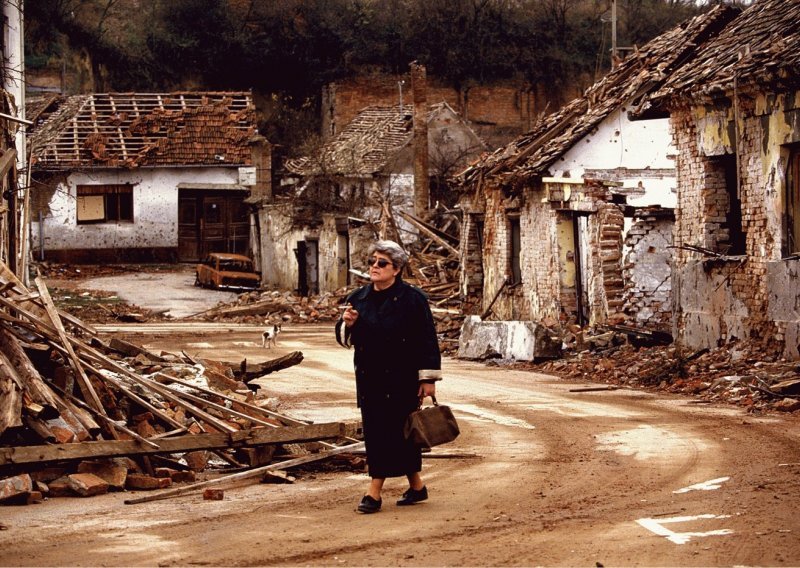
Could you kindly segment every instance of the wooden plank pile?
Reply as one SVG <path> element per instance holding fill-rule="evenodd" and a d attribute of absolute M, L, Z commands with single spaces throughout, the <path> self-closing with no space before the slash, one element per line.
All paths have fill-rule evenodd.
<path fill-rule="evenodd" d="M 156 489 L 168 487 L 173 481 L 191 481 L 214 457 L 235 467 L 264 465 L 280 459 L 282 445 L 330 439 L 352 441 L 359 425 L 340 423 L 309 424 L 277 413 L 259 401 L 247 384 L 259 376 L 301 362 L 300 352 L 236 372 L 227 364 L 168 353 L 156 354 L 118 339 L 103 343 L 91 327 L 56 308 L 41 278 L 35 278 L 35 290 L 28 290 L 6 266 L 0 264 L 0 502 L 35 502 L 45 496 L 92 495 L 114 489 Z M 329 443 L 309 444 L 310 451 L 339 447 Z"/>
<path fill-rule="evenodd" d="M 464 316 L 459 288 L 459 272 L 460 268 L 459 239 L 447 232 L 459 223 L 454 216 L 438 216 L 430 224 L 404 212 L 399 212 L 400 216 L 415 227 L 420 233 L 419 247 L 411 250 L 409 266 L 412 276 L 408 281 L 423 290 L 428 296 L 439 336 L 440 348 L 445 354 L 457 349 L 459 335 Z M 437 221 L 441 224 L 441 229 L 432 223 Z"/>

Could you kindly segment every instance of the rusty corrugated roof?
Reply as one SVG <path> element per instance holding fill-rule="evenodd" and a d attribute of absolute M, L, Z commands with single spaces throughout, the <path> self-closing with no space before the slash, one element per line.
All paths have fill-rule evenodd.
<path fill-rule="evenodd" d="M 690 67 L 686 67 L 675 73 L 651 99 L 661 101 L 676 96 L 712 96 L 716 93 L 724 94 L 734 88 L 734 75 L 739 87 L 756 84 L 783 84 L 796 86 L 800 81 L 800 0 L 757 0 L 744 11 L 715 38 L 703 47 Z"/>
<path fill-rule="evenodd" d="M 37 169 L 51 170 L 83 168 L 224 165 L 246 165 L 251 160 L 248 142 L 256 133 L 255 111 L 250 93 L 244 92 L 176 92 L 172 93 L 107 93 L 69 96 L 40 126 L 34 128 L 29 138 Z"/>
<path fill-rule="evenodd" d="M 726 6 L 716 6 L 708 12 L 693 18 L 657 37 L 631 54 L 615 69 L 588 89 L 583 96 L 572 101 L 560 110 L 541 119 L 530 132 L 494 152 L 460 174 L 459 179 L 462 185 L 470 185 L 480 179 L 497 178 L 504 184 L 511 185 L 545 173 L 552 164 L 610 114 L 625 104 L 633 104 L 655 90 L 678 69 L 690 61 L 700 46 L 716 34 L 740 12 L 736 9 Z"/>

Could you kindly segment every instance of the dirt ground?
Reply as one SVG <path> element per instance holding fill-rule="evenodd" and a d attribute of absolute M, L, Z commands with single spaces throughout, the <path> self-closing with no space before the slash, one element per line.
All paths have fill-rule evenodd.
<path fill-rule="evenodd" d="M 795 512 L 800 480 L 800 423 L 794 415 L 749 417 L 739 408 L 693 404 L 691 398 L 661 395 L 634 390 L 580 391 L 591 384 L 570 382 L 543 375 L 447 359 L 438 398 L 452 406 L 462 427 L 462 436 L 425 459 L 423 473 L 431 494 L 429 502 L 402 509 L 393 504 L 405 487 L 401 479 L 388 481 L 381 513 L 365 516 L 354 511 L 368 481 L 366 474 L 306 472 L 292 485 L 243 484 L 225 490 L 224 501 L 203 501 L 199 493 L 140 505 L 123 505 L 129 494 L 53 499 L 41 505 L 2 508 L 2 521 L 9 529 L 0 533 L 0 564 L 37 566 L 208 565 L 353 565 L 362 566 L 619 565 L 660 566 L 800 565 L 800 517 Z M 114 333 L 149 347 L 233 360 L 243 356 L 254 361 L 301 349 L 305 362 L 262 380 L 261 395 L 279 398 L 282 412 L 317 422 L 355 418 L 351 353 L 335 346 L 328 325 L 288 327 L 268 356 L 260 346 L 257 327 L 158 323 L 100 327 L 104 333 Z"/>
<path fill-rule="evenodd" d="M 88 498 L 57 498 L 36 506 L 0 508 L 0 566 L 170 566 L 174 565 L 379 566 L 587 566 L 800 566 L 800 515 L 796 514 L 800 477 L 800 418 L 795 414 L 747 414 L 744 408 L 721 404 L 697 404 L 694 397 L 634 389 L 590 390 L 598 384 L 448 358 L 444 362 L 444 381 L 438 386 L 438 399 L 453 408 L 463 433 L 454 443 L 433 450 L 422 462 L 430 500 L 409 508 L 393 504 L 405 488 L 403 479 L 387 481 L 381 513 L 361 516 L 354 510 L 369 481 L 365 473 L 315 471 L 295 472 L 298 480 L 289 486 L 244 482 L 226 489 L 223 501 L 204 501 L 199 493 L 138 505 L 123 505 L 130 492 Z M 303 363 L 262 379 L 259 395 L 279 399 L 281 412 L 318 423 L 356 418 L 351 353 L 335 345 L 330 325 L 286 325 L 275 349 L 261 349 L 259 327 L 221 324 L 155 322 L 143 324 L 97 326 L 103 334 L 114 334 L 148 347 L 231 361 L 261 361 L 299 349 L 305 356 Z"/>

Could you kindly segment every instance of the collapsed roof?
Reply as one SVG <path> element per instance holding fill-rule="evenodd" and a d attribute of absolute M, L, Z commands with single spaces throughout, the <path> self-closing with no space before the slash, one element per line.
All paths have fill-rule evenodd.
<path fill-rule="evenodd" d="M 113 93 L 76 95 L 64 98 L 55 110 L 38 126 L 33 128 L 29 140 L 37 169 L 58 170 L 85 168 L 176 166 L 245 165 L 251 162 L 249 143 L 256 133 L 255 107 L 248 92 L 175 92 L 171 93 Z"/>
<path fill-rule="evenodd" d="M 329 175 L 358 177 L 374 175 L 387 170 L 396 157 L 398 152 L 409 144 L 413 137 L 413 127 L 412 106 L 373 106 L 365 108 L 337 135 L 312 155 L 286 161 L 286 169 L 293 174 L 305 176 Z M 430 105 L 428 116 L 428 123 L 443 113 L 451 113 L 454 119 L 461 120 L 453 109 L 444 102 Z"/>
<path fill-rule="evenodd" d="M 800 81 L 800 2 L 783 0 L 762 0 L 756 1 L 699 51 L 691 66 L 687 66 L 674 73 L 650 98 L 649 104 L 655 107 L 674 96 L 695 97 L 722 95 L 734 89 L 759 84 L 772 84 L 795 87 Z"/>
<path fill-rule="evenodd" d="M 460 185 L 467 186 L 488 178 L 495 178 L 502 185 L 511 186 L 545 174 L 550 166 L 609 115 L 626 104 L 635 104 L 644 96 L 656 90 L 670 77 L 692 59 L 702 45 L 724 28 L 740 11 L 734 8 L 720 5 L 701 15 L 695 17 L 655 38 L 644 46 L 636 49 L 617 67 L 587 90 L 582 97 L 575 99 L 560 110 L 539 120 L 532 130 L 468 168 L 459 175 Z"/>

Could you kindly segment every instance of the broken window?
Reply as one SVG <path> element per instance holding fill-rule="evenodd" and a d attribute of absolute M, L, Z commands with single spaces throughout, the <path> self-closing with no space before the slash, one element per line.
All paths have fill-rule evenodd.
<path fill-rule="evenodd" d="M 795 146 L 791 148 L 788 162 L 786 182 L 785 217 L 785 228 L 786 236 L 784 244 L 784 256 L 788 256 L 800 252 L 800 147 Z"/>
<path fill-rule="evenodd" d="M 129 184 L 121 184 L 119 185 L 78 185 L 76 189 L 77 211 L 77 223 L 81 224 L 92 223 L 99 223 L 113 221 L 133 222 L 133 187 Z"/>
<path fill-rule="evenodd" d="M 706 177 L 707 205 L 706 214 L 710 223 L 716 224 L 719 228 L 714 235 L 716 242 L 716 252 L 728 255 L 740 255 L 745 253 L 745 236 L 742 225 L 742 212 L 738 189 L 737 163 L 735 155 L 726 155 L 718 157 L 710 158 L 707 163 Z"/>
<path fill-rule="evenodd" d="M 508 215 L 509 223 L 509 246 L 510 257 L 509 261 L 510 271 L 510 275 L 513 283 L 517 283 L 521 282 L 521 230 L 519 213 L 512 213 Z"/>

